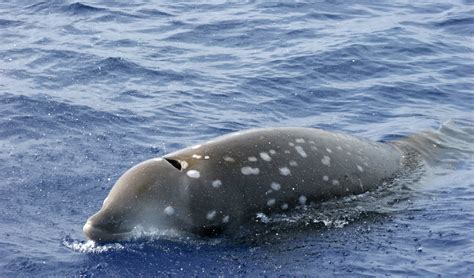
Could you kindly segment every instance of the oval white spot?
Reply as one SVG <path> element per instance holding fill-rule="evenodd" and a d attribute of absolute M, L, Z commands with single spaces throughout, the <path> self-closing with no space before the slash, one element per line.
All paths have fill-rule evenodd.
<path fill-rule="evenodd" d="M 364 171 L 362 167 L 358 165 L 357 164 L 357 169 L 361 172 L 363 172 Z"/>
<path fill-rule="evenodd" d="M 297 162 L 292 160 L 292 161 L 289 162 L 289 165 L 293 167 L 294 167 L 298 166 Z"/>
<path fill-rule="evenodd" d="M 189 165 L 186 161 L 179 161 L 181 165 L 182 169 L 187 169 Z"/>
<path fill-rule="evenodd" d="M 222 222 L 223 223 L 228 223 L 230 219 L 231 218 L 227 215 L 223 217 Z"/>
<path fill-rule="evenodd" d="M 341 151 L 343 150 L 341 146 L 337 146 L 337 148 L 340 152 Z"/>
<path fill-rule="evenodd" d="M 211 157 L 207 155 L 203 158 L 206 160 L 209 160 L 210 158 Z"/>
<path fill-rule="evenodd" d="M 285 150 L 284 152 L 285 154 L 289 154 L 292 153 L 288 150 Z"/>
<path fill-rule="evenodd" d="M 330 166 L 330 157 L 328 156 L 324 156 L 322 160 L 321 158 L 322 165 L 323 164 L 327 166 Z"/>
<path fill-rule="evenodd" d="M 302 138 L 298 138 L 294 141 L 297 143 L 305 143 L 305 140 Z"/>
<path fill-rule="evenodd" d="M 201 159 L 202 157 L 202 156 L 197 154 L 193 154 L 192 157 L 193 158 L 197 159 Z"/>
<path fill-rule="evenodd" d="M 326 148 L 326 150 L 328 153 L 332 153 L 332 150 L 328 148 Z"/>
<path fill-rule="evenodd" d="M 289 204 L 285 203 L 281 205 L 281 209 L 284 210 L 288 209 L 288 205 Z"/>
<path fill-rule="evenodd" d="M 213 211 L 209 211 L 206 216 L 206 219 L 209 220 L 213 220 L 215 217 L 217 213 L 215 210 L 211 210 Z"/>
<path fill-rule="evenodd" d="M 175 209 L 171 206 L 169 206 L 165 208 L 164 211 L 166 215 L 170 216 L 174 214 L 175 213 Z"/>
<path fill-rule="evenodd" d="M 332 183 L 335 187 L 336 186 L 340 184 L 339 180 L 335 179 L 333 181 L 332 179 Z"/>
<path fill-rule="evenodd" d="M 301 146 L 297 145 L 296 147 L 295 145 L 295 148 L 299 155 L 303 157 L 304 158 L 308 157 L 307 156 L 306 152 L 304 150 Z"/>
<path fill-rule="evenodd" d="M 271 185 L 270 185 L 273 190 L 277 191 L 281 189 L 281 185 L 280 184 L 276 182 L 272 182 Z"/>
<path fill-rule="evenodd" d="M 249 157 L 248 156 L 248 160 L 252 162 L 256 162 L 257 160 L 257 158 L 253 156 Z"/>
<path fill-rule="evenodd" d="M 288 145 L 292 147 L 296 146 L 295 145 L 293 142 L 289 142 Z"/>
<path fill-rule="evenodd" d="M 301 205 L 305 205 L 307 200 L 306 196 L 302 195 L 301 195 L 298 200 Z"/>
<path fill-rule="evenodd" d="M 241 168 L 241 173 L 245 175 L 258 175 L 259 173 L 259 168 L 254 168 L 247 166 L 245 166 Z"/>
<path fill-rule="evenodd" d="M 271 206 L 275 205 L 276 201 L 275 199 L 269 199 L 267 202 L 267 206 Z"/>
<path fill-rule="evenodd" d="M 283 168 L 279 168 L 279 171 L 281 175 L 286 176 L 290 175 L 291 173 L 290 169 L 287 167 L 281 167 Z"/>
<path fill-rule="evenodd" d="M 276 151 L 272 149 L 270 151 L 269 149 L 269 153 L 272 155 L 275 155 L 276 153 Z"/>
<path fill-rule="evenodd" d="M 233 158 L 229 156 L 225 156 L 223 157 L 224 161 L 231 162 L 235 162 L 234 158 Z"/>
<path fill-rule="evenodd" d="M 268 162 L 272 160 L 269 154 L 265 152 L 262 152 L 261 151 L 260 156 L 263 160 Z"/>
<path fill-rule="evenodd" d="M 222 186 L 222 181 L 220 180 L 215 180 L 212 182 L 212 186 L 215 188 L 220 188 L 218 187 Z"/>
<path fill-rule="evenodd" d="M 329 177 L 326 175 L 324 175 L 322 179 L 324 180 L 322 181 L 329 181 Z"/>
<path fill-rule="evenodd" d="M 187 176 L 189 176 L 191 178 L 199 178 L 200 176 L 200 172 L 196 170 L 190 170 L 188 171 L 187 172 Z"/>

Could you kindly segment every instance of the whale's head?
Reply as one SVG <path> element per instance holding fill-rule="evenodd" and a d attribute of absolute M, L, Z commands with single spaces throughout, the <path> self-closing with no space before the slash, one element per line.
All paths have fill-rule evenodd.
<path fill-rule="evenodd" d="M 84 234 L 90 239 L 97 242 L 105 242 L 125 240 L 130 238 L 135 230 L 139 228 L 168 228 L 173 226 L 173 222 L 179 221 L 186 214 L 187 208 L 182 206 L 187 203 L 181 200 L 187 196 L 183 192 L 186 188 L 187 180 L 180 170 L 179 161 L 160 158 L 145 161 L 128 170 L 119 178 L 104 201 L 101 209 L 89 218 L 83 228 Z"/>

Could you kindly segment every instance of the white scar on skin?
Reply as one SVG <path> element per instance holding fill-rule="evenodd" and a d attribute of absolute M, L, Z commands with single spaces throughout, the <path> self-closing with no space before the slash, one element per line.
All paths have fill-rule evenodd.
<path fill-rule="evenodd" d="M 170 216 L 174 214 L 175 213 L 175 209 L 171 206 L 169 206 L 165 208 L 164 211 L 166 215 Z"/>
<path fill-rule="evenodd" d="M 196 179 L 200 177 L 200 172 L 196 170 L 191 170 L 187 171 L 187 176 L 189 176 L 191 178 L 196 178 Z"/>
<path fill-rule="evenodd" d="M 261 151 L 260 156 L 263 160 L 268 162 L 272 160 L 269 154 L 265 152 L 262 152 Z"/>
<path fill-rule="evenodd" d="M 291 174 L 291 172 L 289 168 L 287 167 L 281 167 L 283 168 L 279 168 L 280 174 L 284 176 L 287 176 Z"/>
<path fill-rule="evenodd" d="M 212 182 L 212 186 L 215 188 L 220 188 L 218 187 L 222 186 L 222 181 L 220 180 L 215 180 Z"/>
<path fill-rule="evenodd" d="M 271 184 L 271 188 L 276 191 L 280 190 L 281 186 L 279 183 L 273 182 Z"/>
<path fill-rule="evenodd" d="M 211 210 L 213 211 L 210 211 L 207 213 L 206 218 L 208 220 L 213 220 L 215 218 L 216 214 L 217 214 L 215 210 Z"/>
<path fill-rule="evenodd" d="M 297 145 L 299 146 L 295 146 L 295 148 L 299 155 L 303 157 L 304 158 L 308 157 L 307 156 L 306 152 L 304 150 L 301 146 Z"/>
<path fill-rule="evenodd" d="M 324 165 L 329 166 L 330 166 L 330 157 L 326 156 L 324 156 L 322 160 L 321 158 L 321 161 Z"/>
<path fill-rule="evenodd" d="M 235 159 L 229 156 L 225 156 L 223 157 L 224 161 L 231 162 L 235 162 Z"/>
<path fill-rule="evenodd" d="M 245 175 L 258 175 L 260 171 L 259 172 L 259 168 L 254 168 L 247 166 L 245 166 L 241 168 L 241 173 Z"/>

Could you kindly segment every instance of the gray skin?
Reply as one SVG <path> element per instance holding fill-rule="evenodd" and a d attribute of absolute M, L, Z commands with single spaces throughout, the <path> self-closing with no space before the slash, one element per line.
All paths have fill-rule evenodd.
<path fill-rule="evenodd" d="M 140 163 L 123 174 L 115 184 L 99 211 L 88 219 L 82 231 L 90 239 L 99 242 L 126 240 L 138 229 L 171 229 L 203 234 L 219 232 L 243 224 L 258 212 L 268 213 L 287 210 L 299 205 L 332 197 L 363 193 L 380 185 L 385 180 L 394 177 L 404 165 L 404 152 L 394 144 L 374 142 L 347 135 L 309 128 L 263 128 L 228 134 L 205 143 Z"/>

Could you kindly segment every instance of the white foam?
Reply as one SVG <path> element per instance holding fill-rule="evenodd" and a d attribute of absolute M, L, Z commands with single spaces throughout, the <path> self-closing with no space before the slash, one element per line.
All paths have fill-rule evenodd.
<path fill-rule="evenodd" d="M 187 176 L 189 176 L 191 178 L 196 178 L 196 179 L 200 177 L 200 172 L 196 170 L 191 170 L 187 171 Z"/>
<path fill-rule="evenodd" d="M 322 160 L 321 158 L 322 165 L 323 164 L 327 166 L 330 166 L 330 157 L 328 156 L 324 156 Z"/>
<path fill-rule="evenodd" d="M 307 156 L 306 152 L 304 150 L 301 146 L 297 145 L 296 147 L 295 145 L 295 148 L 299 155 L 303 157 L 304 158 L 308 157 Z"/>
<path fill-rule="evenodd" d="M 272 160 L 272 159 L 269 154 L 265 152 L 262 152 L 259 154 L 260 156 L 263 160 L 268 162 Z"/>
<path fill-rule="evenodd" d="M 222 186 L 222 181 L 220 180 L 215 180 L 212 182 L 212 186 L 215 188 L 220 188 L 218 187 Z"/>
<path fill-rule="evenodd" d="M 167 206 L 164 210 L 165 214 L 169 216 L 173 215 L 175 213 L 175 209 L 171 206 Z"/>
<path fill-rule="evenodd" d="M 283 168 L 279 168 L 279 171 L 281 175 L 286 176 L 290 175 L 291 173 L 290 169 L 287 167 L 281 167 Z"/>
<path fill-rule="evenodd" d="M 270 185 L 273 190 L 277 191 L 281 189 L 281 185 L 280 184 L 276 182 L 272 182 L 271 185 Z"/>
<path fill-rule="evenodd" d="M 254 168 L 247 166 L 245 166 L 241 168 L 241 173 L 245 175 L 258 175 L 260 171 L 259 172 L 259 168 Z"/>
<path fill-rule="evenodd" d="M 97 254 L 100 253 L 108 252 L 112 250 L 116 251 L 117 250 L 122 250 L 126 248 L 121 244 L 119 243 L 110 244 L 112 243 L 103 244 L 100 244 L 100 245 L 95 242 L 91 240 L 86 241 L 85 243 L 77 241 L 73 241 L 71 242 L 67 240 L 64 240 L 63 243 L 66 247 L 76 252 L 87 253 Z"/>

